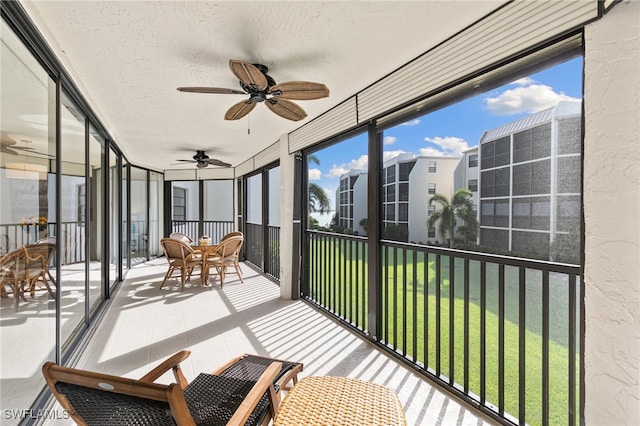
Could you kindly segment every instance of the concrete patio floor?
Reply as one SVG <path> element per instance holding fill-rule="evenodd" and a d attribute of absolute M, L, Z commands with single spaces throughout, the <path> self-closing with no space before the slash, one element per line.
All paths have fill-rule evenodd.
<path fill-rule="evenodd" d="M 158 289 L 167 267 L 162 257 L 131 269 L 78 361 L 79 368 L 136 378 L 141 376 L 167 357 L 182 349 L 191 349 L 191 357 L 181 365 L 185 374 L 190 381 L 200 372 L 208 372 L 239 354 L 250 353 L 303 362 L 305 368 L 300 376 L 327 375 L 354 377 L 386 386 L 396 391 L 403 405 L 409 425 L 491 425 L 495 423 L 462 404 L 362 338 L 303 301 L 280 300 L 279 286 L 244 264 L 244 284 L 234 275 L 228 275 L 222 290 L 216 280 L 206 287 L 201 286 L 198 276 L 181 293 L 178 280 L 170 280 L 164 288 Z M 173 377 L 167 373 L 158 382 L 169 383 Z M 71 422 L 56 420 L 48 423 L 57 425 Z"/>

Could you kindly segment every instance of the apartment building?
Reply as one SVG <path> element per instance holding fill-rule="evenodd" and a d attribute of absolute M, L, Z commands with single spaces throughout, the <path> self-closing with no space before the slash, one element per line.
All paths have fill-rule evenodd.
<path fill-rule="evenodd" d="M 427 229 L 428 216 L 436 210 L 436 205 L 429 205 L 429 200 L 435 193 L 451 194 L 453 187 L 453 172 L 458 162 L 458 157 L 433 156 L 418 156 L 408 153 L 403 153 L 384 162 L 382 173 L 382 189 L 383 209 L 382 214 L 383 234 L 393 232 L 395 239 L 423 243 L 444 242 L 444 238 L 437 229 Z M 336 198 L 339 226 L 352 230 L 359 235 L 366 235 L 366 228 L 361 221 L 367 217 L 367 203 L 366 172 L 359 170 L 351 170 L 340 177 L 340 185 L 336 193 Z"/>
<path fill-rule="evenodd" d="M 563 253 L 578 253 L 578 250 L 564 250 L 579 244 L 578 230 L 580 221 L 581 101 L 561 101 L 555 106 L 485 132 L 480 139 L 480 183 L 479 202 L 480 244 L 501 251 L 509 251 L 537 258 L 578 262 L 577 259 L 566 259 Z"/>
<path fill-rule="evenodd" d="M 471 191 L 474 206 L 478 206 L 479 186 L 478 147 L 476 146 L 463 152 L 454 172 L 454 191 L 458 189 L 465 188 Z"/>
<path fill-rule="evenodd" d="M 336 205 L 337 224 L 342 228 L 351 230 L 358 235 L 367 235 L 366 226 L 363 227 L 362 220 L 367 218 L 367 172 L 358 169 L 354 169 L 344 174 L 340 177 L 339 187 L 336 191 Z"/>

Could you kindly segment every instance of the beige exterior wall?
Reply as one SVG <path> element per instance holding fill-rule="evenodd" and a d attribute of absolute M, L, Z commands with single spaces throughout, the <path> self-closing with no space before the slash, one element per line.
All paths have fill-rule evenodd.
<path fill-rule="evenodd" d="M 640 1 L 624 1 L 615 6 L 603 19 L 587 26 L 585 33 L 585 103 L 584 201 L 585 211 L 585 302 L 586 314 L 585 359 L 585 419 L 587 425 L 636 425 L 640 423 L 640 129 Z"/>

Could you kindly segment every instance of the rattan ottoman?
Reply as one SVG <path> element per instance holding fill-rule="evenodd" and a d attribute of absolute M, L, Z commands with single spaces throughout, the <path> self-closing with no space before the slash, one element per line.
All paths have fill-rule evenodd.
<path fill-rule="evenodd" d="M 358 425 L 382 425 L 386 426 L 406 425 L 406 420 L 401 403 L 394 391 L 383 386 L 353 378 L 312 376 L 301 379 L 285 397 L 279 408 L 273 426 L 283 426 Z"/>

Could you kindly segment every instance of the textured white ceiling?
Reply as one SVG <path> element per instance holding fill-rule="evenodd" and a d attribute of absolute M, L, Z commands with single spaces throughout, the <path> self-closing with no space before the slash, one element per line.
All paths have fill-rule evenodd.
<path fill-rule="evenodd" d="M 314 1 L 303 2 L 189 1 L 22 1 L 23 5 L 61 60 L 112 136 L 131 162 L 157 170 L 195 168 L 191 165 L 175 165 L 177 159 L 190 159 L 196 149 L 205 150 L 211 156 L 236 165 L 275 142 L 278 138 L 317 116 L 474 22 L 500 5 L 503 1 L 449 1 L 336 2 Z M 298 102 L 308 113 L 306 121 L 292 122 L 275 115 L 263 105 L 258 105 L 249 116 L 237 121 L 225 121 L 222 116 L 231 105 L 243 99 L 242 95 L 217 95 L 176 92 L 177 86 L 206 86 L 240 88 L 228 65 L 229 58 L 262 63 L 269 67 L 269 73 L 276 81 L 303 80 L 326 83 L 332 93 L 329 98 Z"/>

